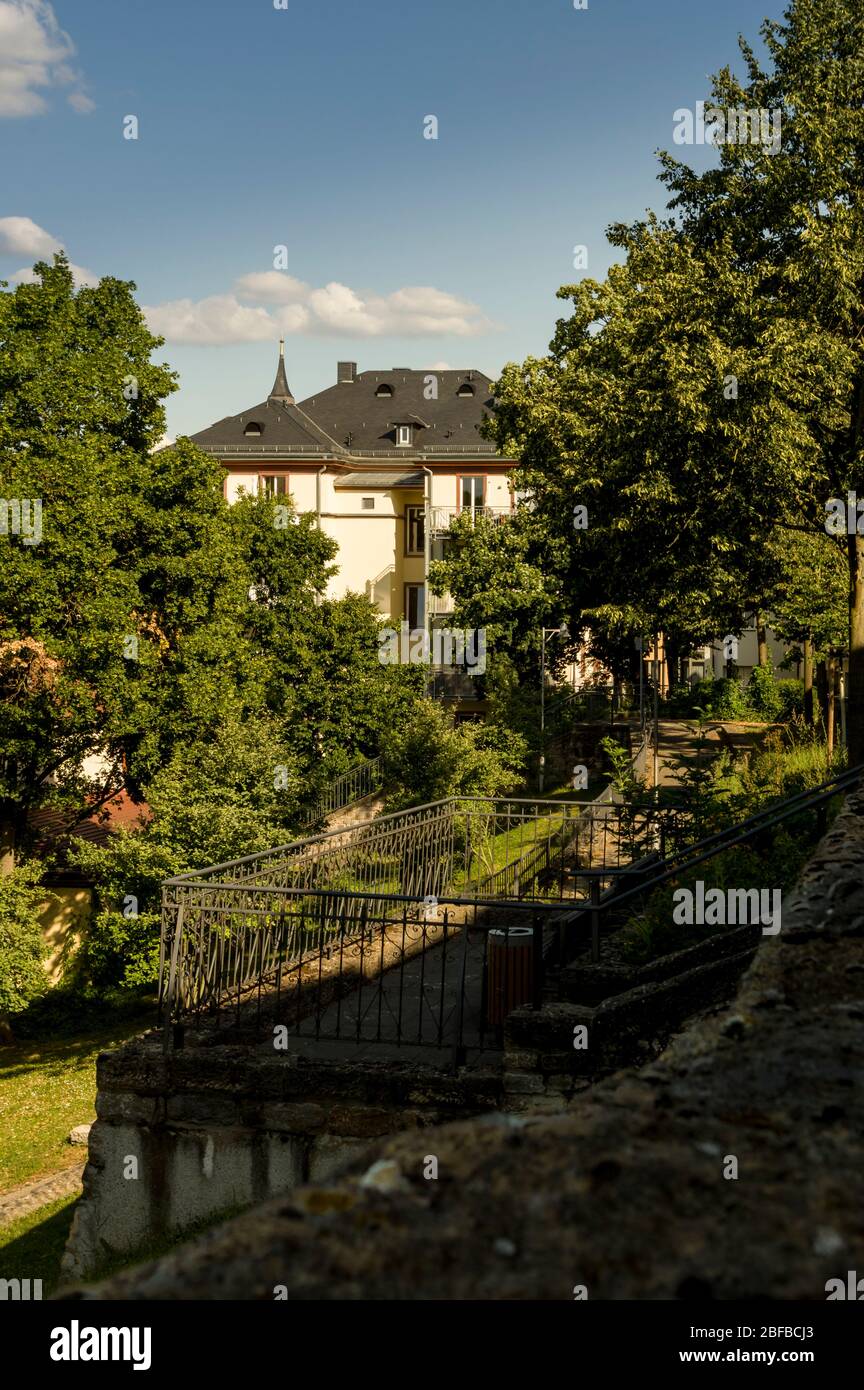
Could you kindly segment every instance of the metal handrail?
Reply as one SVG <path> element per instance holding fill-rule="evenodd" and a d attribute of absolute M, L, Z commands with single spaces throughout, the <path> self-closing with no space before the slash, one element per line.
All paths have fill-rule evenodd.
<path fill-rule="evenodd" d="M 660 860 L 657 866 L 659 871 L 635 887 L 616 895 L 606 906 L 614 905 L 616 911 L 631 898 L 643 896 L 720 853 L 745 843 L 760 833 L 802 812 L 825 806 L 840 793 L 849 791 L 864 779 L 864 763 L 835 775 L 827 781 L 779 803 L 775 802 L 737 824 L 720 831 Z M 561 926 L 566 925 L 570 918 L 577 918 L 592 906 L 576 904 L 555 918 Z"/>
<path fill-rule="evenodd" d="M 406 873 L 372 875 L 368 883 L 322 884 L 316 873 L 299 883 L 278 862 L 266 882 L 242 875 L 232 881 L 183 875 L 167 881 L 168 897 L 164 902 L 160 1002 L 169 1046 L 172 1021 L 235 1006 L 239 1023 L 242 1000 L 256 993 L 259 1012 L 263 991 L 275 982 L 277 1007 L 282 983 L 293 971 L 298 1009 L 306 1008 L 307 988 L 317 1037 L 322 1009 L 348 989 L 376 988 L 380 1005 L 388 988 L 384 954 L 399 966 L 388 978 L 398 982 L 401 1010 L 403 967 L 419 953 L 440 945 L 441 1003 L 447 947 L 461 930 L 461 950 L 467 950 L 469 934 L 479 929 L 487 941 L 499 910 L 528 910 L 533 914 L 534 1002 L 539 1007 L 549 927 L 563 941 L 562 933 L 591 914 L 592 956 L 599 959 L 601 914 L 649 893 L 695 866 L 803 812 L 824 807 L 839 794 L 862 782 L 864 766 L 842 771 L 817 786 L 762 808 L 741 822 L 659 858 L 655 849 L 647 856 L 630 845 L 631 859 L 620 863 L 621 829 L 635 808 L 528 798 L 452 797 L 422 806 L 416 824 L 399 811 L 381 819 L 392 827 L 379 842 L 373 835 L 373 857 L 401 856 Z M 479 897 L 484 887 L 473 875 L 474 823 L 467 809 L 458 842 L 464 850 L 462 873 L 454 875 L 454 826 L 462 809 L 485 808 L 476 830 L 495 839 L 514 817 L 537 821 L 551 812 L 562 821 L 528 845 L 525 862 L 546 856 L 554 838 L 560 837 L 561 871 L 590 883 L 590 899 L 525 897 L 512 860 L 492 874 L 501 897 Z M 437 849 L 428 862 L 415 854 L 408 865 L 403 833 L 406 826 L 434 839 Z M 671 823 L 656 803 L 646 807 L 645 829 L 660 828 L 661 842 Z M 604 829 L 600 865 L 594 850 L 595 828 L 605 823 L 613 826 L 612 856 L 607 855 Z M 304 842 L 320 848 L 341 834 L 342 844 L 365 843 L 350 832 L 329 832 Z M 360 965 L 343 968 L 343 952 L 355 942 Z M 213 868 L 222 870 L 268 859 L 267 852 Z M 443 927 L 426 914 L 427 905 L 445 909 Z M 377 985 L 368 985 L 363 954 L 375 966 Z M 591 846 L 577 844 L 580 826 L 591 832 Z M 337 991 L 322 994 L 322 978 L 336 980 Z M 565 870 L 565 862 L 576 850 L 576 863 Z M 465 913 L 447 918 L 451 907 Z M 436 1045 L 444 1045 L 439 1027 Z"/>
<path fill-rule="evenodd" d="M 491 808 L 507 805 L 530 807 L 548 807 L 559 810 L 569 805 L 585 811 L 596 803 L 525 797 L 454 796 L 411 807 L 407 810 L 390 812 L 375 818 L 376 831 L 385 829 L 399 818 L 417 818 L 422 813 L 440 811 L 454 804 Z M 323 832 L 233 860 L 188 871 L 164 880 L 164 886 L 194 883 L 204 874 L 213 875 L 224 870 L 244 867 L 254 862 L 263 862 L 289 851 L 318 846 L 328 839 L 351 833 L 339 828 Z"/>
<path fill-rule="evenodd" d="M 331 782 L 315 800 L 307 811 L 303 823 L 308 825 L 353 805 L 380 790 L 383 784 L 383 759 L 381 755 L 356 764 Z"/>

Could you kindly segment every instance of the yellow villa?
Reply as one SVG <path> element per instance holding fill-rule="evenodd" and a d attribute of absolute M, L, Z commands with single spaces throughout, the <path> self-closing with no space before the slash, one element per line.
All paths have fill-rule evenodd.
<path fill-rule="evenodd" d="M 314 512 L 322 529 L 338 543 L 338 573 L 330 583 L 329 596 L 338 597 L 349 591 L 366 593 L 382 616 L 415 629 L 440 625 L 452 610 L 452 600 L 431 595 L 426 582 L 430 560 L 438 557 L 452 517 L 463 512 L 506 520 L 516 506 L 507 475 L 514 462 L 501 457 L 479 431 L 492 406 L 490 379 L 478 370 L 379 369 L 359 372 L 355 362 L 338 362 L 336 383 L 297 403 L 287 382 L 282 342 L 275 381 L 267 399 L 192 436 L 193 442 L 224 464 L 226 497 L 233 502 L 242 491 L 290 495 L 298 512 Z"/>

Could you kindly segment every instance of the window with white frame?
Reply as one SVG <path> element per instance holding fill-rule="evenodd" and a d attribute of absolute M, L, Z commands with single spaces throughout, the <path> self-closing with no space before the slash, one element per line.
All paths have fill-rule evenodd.
<path fill-rule="evenodd" d="M 411 446 L 412 442 L 413 429 L 411 425 L 397 425 L 397 446 Z"/>
<path fill-rule="evenodd" d="M 483 507 L 485 487 L 485 479 L 483 475 L 463 475 L 460 480 L 460 510 L 469 511 L 472 515 Z"/>

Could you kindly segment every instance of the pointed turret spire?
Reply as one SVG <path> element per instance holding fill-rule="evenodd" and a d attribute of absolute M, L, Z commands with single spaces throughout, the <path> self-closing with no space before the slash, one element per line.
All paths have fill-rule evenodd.
<path fill-rule="evenodd" d="M 284 337 L 281 337 L 280 345 L 279 361 L 275 380 L 268 399 L 272 401 L 278 401 L 285 404 L 294 404 L 295 400 L 288 384 L 285 370 L 284 351 Z"/>

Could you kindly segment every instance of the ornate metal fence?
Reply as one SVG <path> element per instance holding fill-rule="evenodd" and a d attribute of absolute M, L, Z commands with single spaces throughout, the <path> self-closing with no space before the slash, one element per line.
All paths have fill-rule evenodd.
<path fill-rule="evenodd" d="M 220 1008 L 226 997 L 240 1002 L 248 989 L 279 992 L 281 977 L 294 970 L 301 979 L 310 960 L 325 961 L 338 944 L 340 950 L 364 938 L 371 922 L 380 938 L 383 922 L 425 923 L 442 899 L 451 902 L 448 930 L 457 931 L 453 909 L 495 904 L 503 911 L 536 906 L 575 905 L 588 899 L 591 881 L 608 886 L 617 871 L 647 853 L 677 843 L 683 833 L 680 814 L 666 808 L 515 799 L 452 798 L 379 818 L 348 830 L 333 831 L 255 855 L 173 878 L 164 884 L 160 994 L 166 1019 Z"/>
<path fill-rule="evenodd" d="M 304 825 L 310 826 L 350 806 L 380 790 L 383 785 L 383 758 L 377 757 L 360 763 L 332 781 L 311 805 L 306 815 Z"/>
<path fill-rule="evenodd" d="M 499 1047 L 504 1017 L 521 1003 L 538 1003 L 543 979 L 543 921 L 540 908 L 513 903 L 442 902 L 434 906 L 395 896 L 343 895 L 334 903 L 327 894 L 260 889 L 237 883 L 226 889 L 191 889 L 180 909 L 186 949 L 194 948 L 194 971 L 184 969 L 183 947 L 167 962 L 166 994 L 172 1005 L 167 1022 L 195 1026 L 204 1022 L 235 1037 L 290 1037 L 293 1051 L 318 1042 L 449 1048 L 458 1062 L 468 1051 Z"/>

